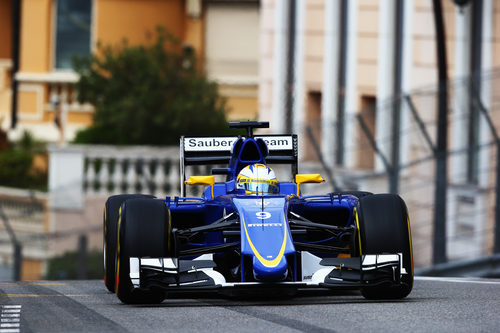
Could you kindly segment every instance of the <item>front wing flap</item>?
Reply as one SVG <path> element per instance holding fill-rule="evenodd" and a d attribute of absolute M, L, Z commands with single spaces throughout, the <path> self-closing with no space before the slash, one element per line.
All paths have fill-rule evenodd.
<path fill-rule="evenodd" d="M 409 273 L 402 267 L 402 254 L 382 254 L 378 255 L 364 255 L 360 257 L 348 258 L 330 258 L 319 260 L 319 265 L 312 275 L 304 276 L 302 281 L 287 281 L 270 283 L 256 282 L 227 282 L 223 275 L 214 269 L 217 265 L 212 260 L 211 255 L 204 255 L 194 260 L 180 260 L 176 258 L 130 258 L 130 277 L 134 287 L 148 289 L 155 288 L 180 291 L 198 289 L 249 288 L 256 288 L 270 286 L 276 287 L 315 288 L 319 287 L 326 288 L 358 288 L 382 284 L 401 284 L 401 275 Z"/>

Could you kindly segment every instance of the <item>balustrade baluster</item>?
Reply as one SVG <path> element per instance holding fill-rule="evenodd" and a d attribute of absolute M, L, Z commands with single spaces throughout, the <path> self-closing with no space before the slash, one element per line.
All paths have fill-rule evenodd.
<path fill-rule="evenodd" d="M 109 192 L 108 186 L 109 176 L 109 159 L 103 158 L 102 157 L 102 161 L 99 176 L 99 181 L 100 185 L 99 192 L 101 194 L 108 194 Z"/>
<path fill-rule="evenodd" d="M 155 191 L 155 195 L 158 197 L 163 197 L 167 195 L 169 195 L 169 193 L 165 193 L 165 187 L 167 179 L 166 178 L 165 160 L 157 160 L 157 163 L 155 172 L 154 177 L 154 181 L 156 185 Z"/>
<path fill-rule="evenodd" d="M 150 159 L 146 157 L 147 158 L 142 158 L 138 160 L 138 165 L 140 168 L 139 173 L 140 171 L 140 176 L 139 183 L 141 187 L 141 192 L 144 193 L 151 194 L 150 186 L 151 176 L 149 168 L 151 161 Z"/>
<path fill-rule="evenodd" d="M 89 156 L 88 158 L 87 156 L 87 168 L 86 179 L 87 189 L 86 189 L 88 194 L 95 194 L 95 186 L 96 174 L 95 167 L 94 162 L 95 164 L 95 158 Z"/>
<path fill-rule="evenodd" d="M 136 187 L 137 176 L 135 163 L 136 163 L 135 159 L 132 157 L 133 158 L 128 158 L 128 166 L 125 179 L 126 189 L 126 193 L 135 193 L 137 192 Z"/>
<path fill-rule="evenodd" d="M 121 188 L 123 176 L 123 168 L 122 164 L 123 160 L 122 159 L 118 157 L 114 159 L 114 165 L 113 172 L 110 178 L 110 179 L 113 189 L 112 193 L 115 194 L 122 193 Z"/>

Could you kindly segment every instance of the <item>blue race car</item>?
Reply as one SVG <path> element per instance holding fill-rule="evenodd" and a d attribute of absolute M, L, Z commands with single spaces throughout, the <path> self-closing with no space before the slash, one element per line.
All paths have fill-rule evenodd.
<path fill-rule="evenodd" d="M 124 303 L 158 303 L 164 300 L 168 292 L 216 290 L 229 292 L 236 291 L 268 290 L 289 292 L 307 288 L 346 289 L 360 289 L 363 296 L 369 299 L 398 299 L 406 297 L 413 288 L 413 264 L 410 225 L 406 205 L 398 195 L 355 191 L 303 196 L 300 190 L 301 184 L 324 182 L 320 174 L 298 174 L 296 135 L 253 136 L 253 129 L 268 127 L 269 122 L 230 122 L 232 128 L 246 129 L 246 137 L 182 137 L 180 142 L 181 166 L 181 196 L 161 199 L 146 195 L 128 194 L 110 196 L 106 202 L 104 213 L 104 252 L 105 286 Z M 228 168 L 212 168 L 212 173 L 226 176 L 226 182 L 215 182 L 214 176 L 192 176 L 185 180 L 185 165 L 210 165 L 227 163 Z M 269 164 L 290 164 L 294 182 L 279 182 Z M 185 185 L 204 185 L 203 195 L 199 198 L 185 197 Z"/>

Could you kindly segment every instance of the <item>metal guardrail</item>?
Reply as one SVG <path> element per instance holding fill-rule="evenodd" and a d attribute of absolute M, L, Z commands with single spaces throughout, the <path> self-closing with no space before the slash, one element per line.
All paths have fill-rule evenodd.
<path fill-rule="evenodd" d="M 415 272 L 416 275 L 425 276 L 470 277 L 500 278 L 500 254 L 496 254 L 491 256 L 470 260 L 457 262 L 439 264 L 428 268 L 418 269 Z"/>
<path fill-rule="evenodd" d="M 13 247 L 13 261 L 14 265 L 13 272 L 13 281 L 21 281 L 22 257 L 22 246 L 20 242 L 19 242 L 6 214 L 4 212 L 0 204 L 0 217 L 8 234 Z"/>

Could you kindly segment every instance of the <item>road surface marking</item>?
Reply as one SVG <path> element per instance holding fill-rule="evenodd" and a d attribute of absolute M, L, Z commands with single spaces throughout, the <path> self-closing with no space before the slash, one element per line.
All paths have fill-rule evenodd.
<path fill-rule="evenodd" d="M 1 305 L 0 329 L 0 333 L 20 333 L 20 321 L 21 305 Z"/>
<path fill-rule="evenodd" d="M 0 282 L 0 286 L 22 286 L 26 285 L 45 286 L 53 286 L 64 285 L 68 285 L 68 283 L 64 283 L 48 282 L 21 282 L 17 283 L 13 282 Z"/>
<path fill-rule="evenodd" d="M 88 294 L 0 294 L 0 298 L 3 297 L 7 297 L 11 298 L 22 297 L 86 297 L 91 296 Z"/>
<path fill-rule="evenodd" d="M 490 280 L 486 279 L 482 280 L 477 278 L 461 278 L 439 277 L 431 277 L 419 276 L 414 278 L 416 279 L 414 280 L 431 281 L 449 282 L 462 283 L 487 284 L 500 285 L 500 280 Z"/>

